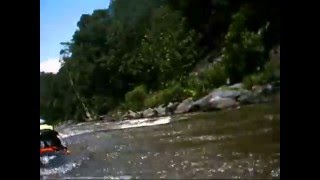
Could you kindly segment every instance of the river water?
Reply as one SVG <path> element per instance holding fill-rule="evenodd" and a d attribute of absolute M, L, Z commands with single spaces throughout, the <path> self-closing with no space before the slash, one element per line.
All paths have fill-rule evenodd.
<path fill-rule="evenodd" d="M 181 116 L 160 118 L 153 121 L 147 119 L 113 124 L 100 123 L 82 124 L 69 128 L 61 129 L 72 155 L 53 158 L 45 167 L 40 168 L 40 173 L 43 179 L 172 179 L 202 179 L 229 178 L 238 179 L 242 178 L 251 179 L 269 179 L 280 178 L 280 109 L 279 104 L 271 103 L 242 107 L 238 109 L 185 115 Z"/>

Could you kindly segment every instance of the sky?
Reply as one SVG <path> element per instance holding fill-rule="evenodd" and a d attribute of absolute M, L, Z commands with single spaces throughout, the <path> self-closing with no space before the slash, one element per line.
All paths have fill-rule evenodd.
<path fill-rule="evenodd" d="M 59 57 L 59 53 L 62 47 L 59 42 L 65 42 L 70 41 L 77 27 L 76 25 L 80 18 L 81 14 L 92 14 L 93 10 L 98 9 L 104 9 L 108 8 L 110 0 L 40 0 L 40 71 L 56 73 L 60 69 Z"/>

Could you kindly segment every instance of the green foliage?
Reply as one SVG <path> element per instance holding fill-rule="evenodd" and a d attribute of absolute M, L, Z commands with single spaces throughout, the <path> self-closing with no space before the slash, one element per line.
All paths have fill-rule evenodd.
<path fill-rule="evenodd" d="M 147 96 L 147 91 L 145 86 L 143 85 L 142 85 L 135 87 L 133 90 L 126 93 L 125 98 L 125 102 L 127 106 L 127 108 L 130 108 L 132 110 L 139 110 L 143 108 L 144 106 L 144 102 Z"/>
<path fill-rule="evenodd" d="M 227 80 L 227 76 L 223 65 L 221 62 L 216 63 L 210 67 L 196 74 L 191 75 L 188 80 L 187 83 L 187 89 L 188 89 L 194 92 L 194 96 L 198 98 L 199 97 L 204 95 L 212 90 L 212 89 L 220 87 L 220 86 L 225 84 Z"/>
<path fill-rule="evenodd" d="M 151 23 L 150 28 L 148 28 L 136 52 L 136 56 L 128 61 L 126 72 L 138 77 L 140 81 L 147 84 L 150 88 L 154 89 L 166 87 L 166 85 L 169 81 L 176 80 L 181 80 L 190 70 L 199 58 L 200 51 L 197 51 L 197 42 L 199 37 L 194 30 L 186 31 L 184 27 L 184 20 L 178 12 L 173 11 L 167 7 L 160 7 L 159 9 L 155 10 L 151 18 Z"/>
<path fill-rule="evenodd" d="M 223 50 L 223 58 L 227 74 L 230 77 L 231 83 L 239 82 L 245 76 L 252 73 L 256 72 L 257 68 L 265 63 L 264 54 L 263 36 L 263 29 L 261 29 L 257 32 L 251 32 L 247 29 L 246 22 L 250 12 L 246 5 L 240 9 L 240 11 L 233 16 L 233 20 L 229 27 L 229 30 L 225 38 L 225 46 Z"/>
<path fill-rule="evenodd" d="M 280 80 L 280 60 L 272 60 L 272 59 L 266 63 L 264 67 L 264 70 L 266 74 L 268 80 L 271 81 L 275 81 Z"/>
<path fill-rule="evenodd" d="M 267 62 L 264 67 L 264 70 L 258 73 L 246 76 L 243 80 L 244 86 L 248 89 L 252 89 L 250 88 L 254 85 L 263 85 L 267 83 L 280 80 L 280 61 L 276 60 L 271 60 Z"/>
<path fill-rule="evenodd" d="M 264 73 L 254 73 L 256 74 L 249 75 L 245 77 L 244 78 L 243 83 L 245 88 L 250 89 L 251 89 L 253 85 L 262 85 L 266 83 L 267 83 L 267 81 L 266 77 Z"/>
<path fill-rule="evenodd" d="M 178 83 L 175 84 L 177 85 L 174 85 L 162 90 L 160 90 L 151 94 L 145 99 L 144 103 L 145 107 L 156 107 L 156 106 L 168 104 L 170 102 L 178 102 L 183 100 L 187 98 L 192 96 L 192 92 L 188 91 L 184 88 Z"/>

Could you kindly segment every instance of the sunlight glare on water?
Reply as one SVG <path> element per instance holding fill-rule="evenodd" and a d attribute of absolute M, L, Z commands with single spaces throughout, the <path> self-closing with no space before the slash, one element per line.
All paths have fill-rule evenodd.
<path fill-rule="evenodd" d="M 125 179 L 122 177 L 149 179 L 184 179 L 203 178 L 218 179 L 225 178 L 230 179 L 257 178 L 268 179 L 280 177 L 279 118 L 272 105 L 261 105 L 241 109 L 226 113 L 204 113 L 186 118 L 175 117 L 155 119 L 149 122 L 145 119 L 129 122 L 119 122 L 107 127 L 104 123 L 84 126 L 99 128 L 97 132 L 88 133 L 65 138 L 72 154 L 61 166 L 40 169 L 40 174 L 53 177 L 59 176 L 59 178 L 72 177 L 83 178 L 87 177 L 106 178 Z M 82 131 L 85 127 L 78 126 Z M 109 131 L 99 131 L 104 128 Z M 251 115 L 247 116 L 249 110 Z M 264 118 L 271 117 L 271 113 L 273 118 Z M 73 130 L 80 130 L 75 128 Z"/>

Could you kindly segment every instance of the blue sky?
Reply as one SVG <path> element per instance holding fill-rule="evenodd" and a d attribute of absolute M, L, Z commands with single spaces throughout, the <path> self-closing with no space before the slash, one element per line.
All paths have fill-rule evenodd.
<path fill-rule="evenodd" d="M 71 40 L 72 36 L 76 29 L 76 25 L 80 18 L 81 14 L 90 14 L 96 9 L 103 9 L 108 8 L 110 0 L 40 0 L 40 71 L 55 72 L 59 69 L 60 66 L 58 62 L 59 54 L 62 47 L 59 42 L 65 42 Z"/>

